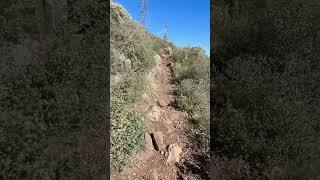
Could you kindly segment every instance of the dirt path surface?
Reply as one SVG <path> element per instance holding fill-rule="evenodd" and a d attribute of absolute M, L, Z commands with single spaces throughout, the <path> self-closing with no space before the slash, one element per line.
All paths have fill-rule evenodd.
<path fill-rule="evenodd" d="M 129 166 L 120 173 L 112 176 L 111 179 L 118 180 L 173 180 L 179 179 L 186 180 L 209 179 L 209 156 L 205 151 L 204 145 L 200 141 L 201 133 L 190 120 L 191 119 L 187 113 L 176 107 L 175 98 L 175 93 L 174 78 L 171 65 L 171 57 L 167 54 L 163 54 L 161 60 L 161 61 L 157 68 L 155 79 L 158 85 L 155 94 L 156 100 L 146 111 L 148 119 L 147 126 L 147 132 L 145 136 L 147 143 L 144 149 L 140 151 L 133 157 L 129 160 Z"/>

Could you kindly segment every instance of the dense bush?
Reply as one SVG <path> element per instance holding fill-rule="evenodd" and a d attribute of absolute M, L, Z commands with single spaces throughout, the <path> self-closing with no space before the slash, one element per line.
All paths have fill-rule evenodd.
<path fill-rule="evenodd" d="M 209 129 L 209 81 L 209 58 L 201 48 L 191 48 L 187 47 L 185 48 L 175 48 L 173 51 L 173 71 L 175 75 L 175 80 L 177 87 L 177 100 L 178 106 L 189 112 L 199 125 L 207 130 Z"/>
<path fill-rule="evenodd" d="M 111 155 L 112 163 L 113 167 L 120 167 L 125 166 L 130 155 L 137 151 L 144 143 L 144 117 L 135 110 L 135 109 L 128 107 L 124 104 L 117 102 L 117 97 L 111 98 L 111 118 L 112 116 L 111 125 L 112 129 L 111 134 L 111 152 L 110 157 Z"/>
<path fill-rule="evenodd" d="M 318 140 L 320 136 L 318 118 L 320 114 L 317 104 L 319 104 L 319 92 L 320 84 L 318 80 L 320 75 L 319 52 L 319 19 L 316 13 L 320 6 L 316 1 L 292 1 L 286 5 L 283 1 L 269 2 L 261 0 L 256 2 L 250 1 L 223 1 L 219 4 L 215 2 L 214 7 L 216 12 L 215 27 L 213 59 L 216 67 L 212 68 L 215 77 L 212 82 L 213 87 L 217 86 L 220 79 L 223 83 L 223 90 L 227 100 L 221 117 L 215 116 L 212 125 L 216 131 L 213 138 L 212 149 L 214 153 L 231 157 L 242 157 L 250 163 L 252 168 L 259 173 L 266 171 L 275 166 L 280 166 L 285 172 L 285 178 L 298 179 L 309 177 L 316 178 L 319 174 L 309 171 L 307 167 L 319 168 L 318 164 L 319 144 Z M 214 87 L 211 91 L 213 95 L 218 91 Z"/>

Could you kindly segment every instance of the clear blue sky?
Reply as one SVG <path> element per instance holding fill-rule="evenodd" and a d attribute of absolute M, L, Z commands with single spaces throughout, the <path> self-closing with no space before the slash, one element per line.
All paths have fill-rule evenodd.
<path fill-rule="evenodd" d="M 168 24 L 168 39 L 176 45 L 179 46 L 201 46 L 209 55 L 210 49 L 210 0 L 146 0 L 147 10 L 146 19 L 145 21 L 147 30 L 156 36 L 162 37 L 162 32 L 165 24 Z M 116 2 L 124 6 L 128 11 L 133 18 L 138 21 L 140 20 L 140 0 L 113 0 Z"/>

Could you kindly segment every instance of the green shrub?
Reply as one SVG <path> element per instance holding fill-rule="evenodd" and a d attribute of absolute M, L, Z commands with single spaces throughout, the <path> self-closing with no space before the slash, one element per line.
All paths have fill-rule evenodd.
<path fill-rule="evenodd" d="M 128 159 L 130 155 L 137 151 L 144 143 L 144 123 L 143 116 L 135 111 L 135 110 L 129 107 L 121 102 L 122 100 L 117 97 L 112 97 L 111 102 L 111 131 L 112 129 L 111 136 L 111 148 L 110 152 L 111 162 L 113 167 L 120 168 L 126 165 Z"/>
<path fill-rule="evenodd" d="M 151 45 L 151 49 L 158 54 L 161 54 L 162 53 L 161 50 L 166 48 L 171 45 L 172 47 L 172 44 L 167 41 L 164 40 L 160 38 L 150 34 L 150 40 L 148 41 L 152 42 L 148 45 Z"/>
<path fill-rule="evenodd" d="M 202 49 L 198 48 L 175 48 L 173 51 L 173 67 L 177 89 L 177 100 L 178 106 L 189 112 L 199 125 L 207 130 L 209 129 L 209 65 L 209 59 Z"/>
<path fill-rule="evenodd" d="M 133 103 L 140 99 L 146 90 L 147 81 L 145 76 L 140 76 L 134 73 L 129 73 L 131 74 L 126 74 L 126 75 L 122 77 L 122 81 L 121 81 L 116 85 L 112 87 L 111 88 L 112 96 L 115 97 L 120 98 L 124 101 L 123 102 L 129 103 Z"/>

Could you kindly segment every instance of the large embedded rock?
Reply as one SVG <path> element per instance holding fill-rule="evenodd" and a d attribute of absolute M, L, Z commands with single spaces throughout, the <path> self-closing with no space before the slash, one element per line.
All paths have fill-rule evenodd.
<path fill-rule="evenodd" d="M 159 106 L 164 107 L 168 105 L 169 103 L 162 99 L 158 99 L 157 102 L 159 105 Z"/>
<path fill-rule="evenodd" d="M 154 68 L 150 70 L 147 75 L 147 79 L 153 81 L 156 77 L 157 70 L 158 69 Z"/>
<path fill-rule="evenodd" d="M 167 114 L 169 115 L 167 116 L 169 120 L 173 121 L 177 121 L 180 117 L 180 114 L 178 113 L 169 113 L 171 114 Z"/>
<path fill-rule="evenodd" d="M 182 151 L 182 148 L 176 144 L 173 144 L 169 146 L 168 149 L 168 153 L 167 164 L 176 163 L 178 163 L 180 160 L 180 155 Z"/>
<path fill-rule="evenodd" d="M 163 137 L 163 133 L 161 131 L 157 131 L 153 134 L 154 140 L 154 145 L 156 150 L 159 151 L 163 151 L 164 147 Z"/>
<path fill-rule="evenodd" d="M 154 149 L 153 146 L 152 138 L 150 134 L 149 133 L 145 133 L 145 140 L 146 142 L 145 149 L 149 151 Z"/>
<path fill-rule="evenodd" d="M 156 63 L 156 65 L 159 65 L 161 62 L 161 58 L 157 53 L 155 56 L 154 54 L 154 59 Z"/>
<path fill-rule="evenodd" d="M 161 108 L 157 105 L 152 105 L 148 110 L 146 114 L 147 118 L 152 121 L 158 121 L 161 113 Z"/>

